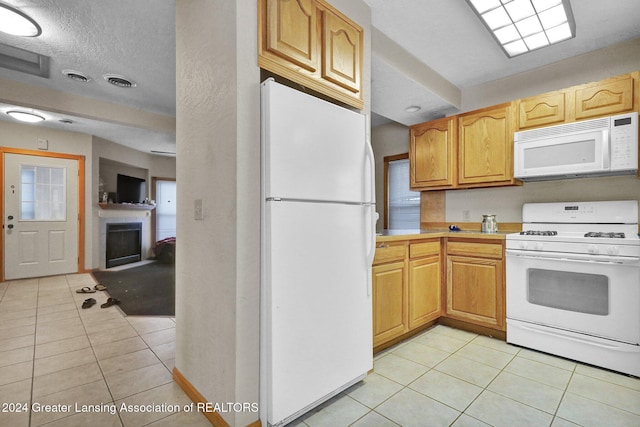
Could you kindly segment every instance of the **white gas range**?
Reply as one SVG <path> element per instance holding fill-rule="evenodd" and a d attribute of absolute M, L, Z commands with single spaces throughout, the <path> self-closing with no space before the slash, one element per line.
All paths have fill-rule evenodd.
<path fill-rule="evenodd" d="M 506 236 L 507 282 L 507 342 L 570 358 L 640 377 L 640 240 L 638 236 L 638 201 L 613 201 L 603 202 L 538 203 L 523 205 L 523 232 Z"/>

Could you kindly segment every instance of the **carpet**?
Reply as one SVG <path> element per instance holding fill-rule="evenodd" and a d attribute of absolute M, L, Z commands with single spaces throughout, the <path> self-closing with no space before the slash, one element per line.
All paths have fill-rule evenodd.
<path fill-rule="evenodd" d="M 122 302 L 118 305 L 126 315 L 154 315 L 175 316 L 175 265 L 156 262 L 148 264 L 118 271 L 97 271 L 92 273 L 97 282 L 106 286 L 110 297 L 118 299 Z"/>

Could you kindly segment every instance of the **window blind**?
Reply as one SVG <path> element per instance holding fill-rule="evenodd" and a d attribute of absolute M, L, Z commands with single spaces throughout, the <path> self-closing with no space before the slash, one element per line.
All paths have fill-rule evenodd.
<path fill-rule="evenodd" d="M 388 165 L 388 208 L 389 229 L 420 229 L 420 193 L 409 190 L 409 163 L 408 159 L 390 161 Z"/>

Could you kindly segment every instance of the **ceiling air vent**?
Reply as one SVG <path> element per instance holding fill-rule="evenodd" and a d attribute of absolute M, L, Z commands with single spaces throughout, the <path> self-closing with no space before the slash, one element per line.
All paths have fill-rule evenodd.
<path fill-rule="evenodd" d="M 83 83 L 88 82 L 92 79 L 79 71 L 72 70 L 66 69 L 68 70 L 62 70 L 62 74 L 74 81 Z"/>
<path fill-rule="evenodd" d="M 131 88 L 136 87 L 136 83 L 120 75 L 110 74 L 106 74 L 103 76 L 105 80 L 113 85 L 124 88 Z"/>

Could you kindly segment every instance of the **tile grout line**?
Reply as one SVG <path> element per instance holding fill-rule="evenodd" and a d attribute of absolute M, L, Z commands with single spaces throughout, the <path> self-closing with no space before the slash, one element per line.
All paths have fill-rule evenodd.
<path fill-rule="evenodd" d="M 89 339 L 89 334 L 86 328 L 85 320 L 81 314 L 80 310 L 83 308 L 79 308 L 76 302 L 76 308 L 86 336 L 88 342 L 95 359 L 97 365 L 100 371 L 101 376 L 108 391 L 114 405 L 116 405 L 116 410 L 120 424 L 124 427 L 124 421 L 123 421 L 120 413 L 117 409 L 116 401 L 114 397 L 108 382 L 105 375 L 101 364 L 96 352 L 93 344 L 90 338 Z M 92 275 L 91 277 L 92 281 L 94 280 Z M 95 286 L 95 281 L 93 282 L 94 286 Z M 70 292 L 72 290 L 69 288 Z M 74 302 L 75 304 L 75 297 Z"/>

